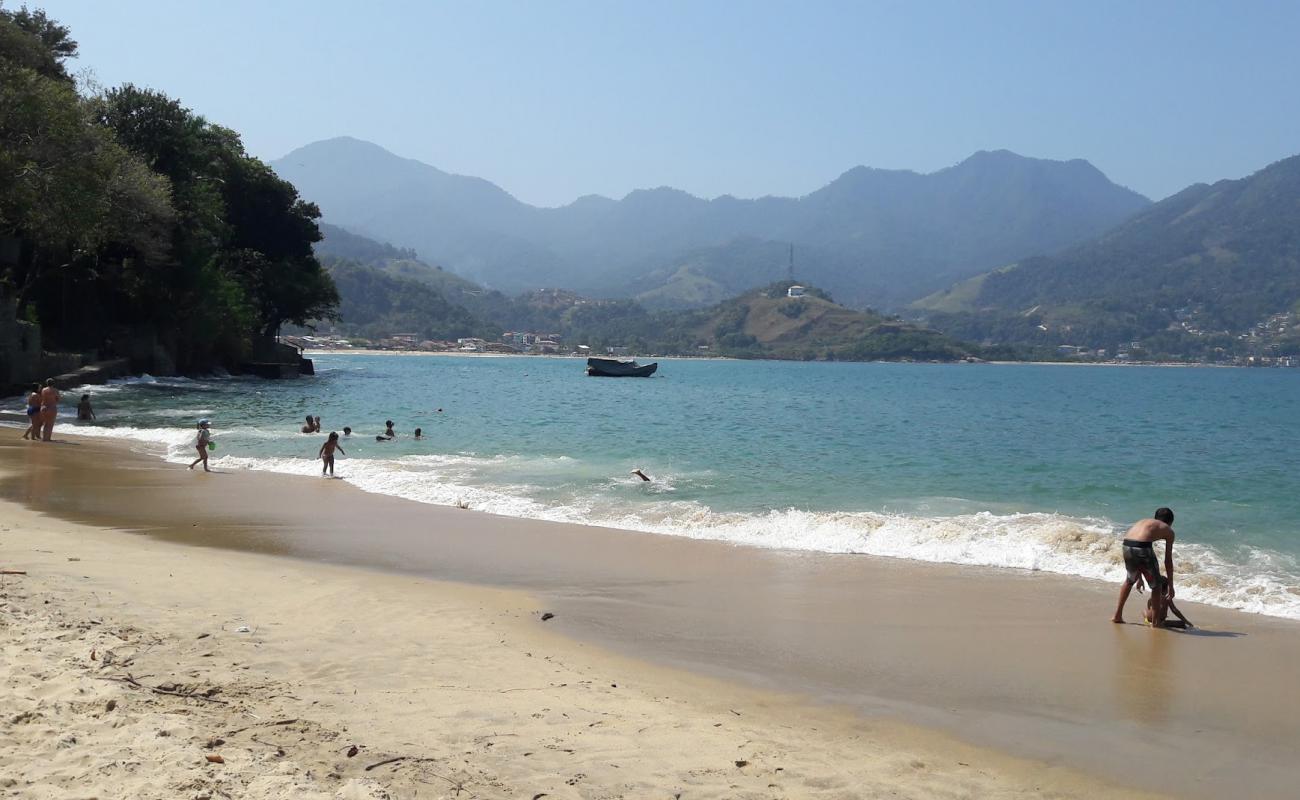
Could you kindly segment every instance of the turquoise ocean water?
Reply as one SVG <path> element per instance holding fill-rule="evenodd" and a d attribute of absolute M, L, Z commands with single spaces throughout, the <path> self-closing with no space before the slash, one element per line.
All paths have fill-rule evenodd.
<path fill-rule="evenodd" d="M 177 463 L 191 459 L 194 420 L 212 418 L 218 467 L 314 475 L 321 437 L 297 433 L 304 414 L 319 414 L 327 431 L 354 428 L 336 473 L 368 491 L 519 516 L 587 523 L 756 545 L 1057 572 L 1116 582 L 1123 576 L 1117 537 L 1128 524 L 1165 504 L 1177 510 L 1180 597 L 1300 620 L 1300 371 L 1180 368 L 664 361 L 654 379 L 588 379 L 579 359 L 318 355 L 316 378 L 276 382 L 242 378 L 136 379 L 90 388 L 100 419 L 94 426 L 76 422 L 79 432 L 128 439 Z M 386 418 L 395 421 L 399 439 L 376 444 Z M 628 473 L 639 466 L 655 479 L 648 485 Z M 426 433 L 423 442 L 409 436 L 417 425 Z"/>

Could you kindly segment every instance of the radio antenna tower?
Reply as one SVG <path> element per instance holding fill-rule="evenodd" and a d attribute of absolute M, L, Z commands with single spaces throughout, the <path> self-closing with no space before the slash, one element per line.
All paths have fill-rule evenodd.
<path fill-rule="evenodd" d="M 792 282 L 794 281 L 794 251 L 793 242 L 789 246 L 788 276 L 788 280 Z"/>

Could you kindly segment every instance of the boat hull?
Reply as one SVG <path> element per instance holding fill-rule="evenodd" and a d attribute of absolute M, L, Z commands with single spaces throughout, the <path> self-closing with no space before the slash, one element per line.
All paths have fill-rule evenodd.
<path fill-rule="evenodd" d="M 644 365 L 639 365 L 634 361 L 629 362 L 612 359 L 588 358 L 587 365 L 587 375 L 594 377 L 649 377 L 655 373 L 658 366 L 657 362 Z"/>

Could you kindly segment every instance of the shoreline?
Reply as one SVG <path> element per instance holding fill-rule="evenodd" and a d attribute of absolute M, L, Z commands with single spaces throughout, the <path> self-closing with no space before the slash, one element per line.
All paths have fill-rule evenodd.
<path fill-rule="evenodd" d="M 798 692 L 875 719 L 899 719 L 1020 757 L 1065 764 L 1127 784 L 1163 789 L 1141 765 L 1123 764 L 1125 752 L 1143 753 L 1140 762 L 1168 763 L 1178 753 L 1235 753 L 1261 790 L 1295 774 L 1269 743 L 1296 736 L 1293 693 L 1285 688 L 1285 667 L 1253 665 L 1293 663 L 1300 654 L 1300 626 L 1191 604 L 1187 611 L 1216 638 L 1098 623 L 1113 605 L 1112 591 L 1050 576 L 993 574 L 990 570 L 873 558 L 756 550 L 713 542 L 486 515 L 365 493 L 345 483 L 260 473 L 201 477 L 101 441 L 78 443 L 130 466 L 125 475 L 101 476 L 66 460 L 70 449 L 47 448 L 40 459 L 78 487 L 76 504 L 58 509 L 59 516 L 104 525 L 146 530 L 155 537 L 219 548 L 242 549 L 528 591 L 556 610 L 555 630 L 635 658 L 760 687 Z M 1227 776 L 1212 772 L 1195 777 L 1183 772 L 1173 780 L 1185 793 L 1211 797 Z M 188 512 L 209 523 L 201 539 L 168 521 L 180 493 Z M 1149 684 L 1152 657 L 1169 671 L 1168 686 L 1147 697 L 1138 689 L 1114 692 L 1129 681 Z M 4 494 L 41 505 L 42 487 L 33 479 L 18 487 L 9 479 Z M 306 511 L 283 508 L 274 498 L 287 493 L 334 520 L 315 526 Z M 109 505 L 136 497 L 165 498 L 165 509 L 108 509 Z M 194 488 L 195 480 L 221 480 L 221 498 Z M 1249 724 L 1273 739 L 1242 741 L 1236 730 Z M 1251 686 L 1221 685 L 1223 675 L 1253 673 Z M 0 461 L 33 451 L 0 447 Z M 437 532 L 437 550 L 429 551 L 429 531 Z M 379 518 L 392 530 L 370 531 Z M 229 509 L 230 496 L 238 497 L 239 514 Z"/>
<path fill-rule="evenodd" d="M 1036 561 L 1032 567 L 990 559 L 969 560 L 951 552 L 937 556 L 916 552 L 903 552 L 888 548 L 830 549 L 749 541 L 713 534 L 697 537 L 689 530 L 637 527 L 622 519 L 611 523 L 620 532 L 690 539 L 700 538 L 744 547 L 828 556 L 841 555 L 900 560 L 907 564 L 937 564 L 975 570 L 990 569 L 1008 575 L 1048 575 L 1081 582 L 1091 588 L 1112 587 L 1112 577 L 1122 575 L 1117 530 L 1107 533 L 1098 528 L 1087 528 L 1080 534 L 1088 540 L 1109 536 L 1114 547 L 1090 561 Z M 1256 581 L 1253 595 L 1248 588 L 1226 582 L 1221 572 L 1220 553 L 1183 550 L 1179 598 L 1218 608 L 1300 623 L 1299 610 L 1278 594 L 1290 588 L 1278 576 L 1268 575 L 1264 593 Z M 355 478 L 345 472 L 339 477 L 363 493 L 405 499 L 420 505 L 445 509 L 455 507 L 513 519 L 547 521 L 602 530 L 612 529 L 607 521 L 546 516 L 535 518 L 516 511 L 493 511 L 447 495 L 434 499 L 386 489 L 381 480 Z M 169 446 L 148 438 L 120 438 L 100 434 L 113 432 L 113 427 L 87 427 L 74 423 L 64 428 L 69 436 L 95 442 L 123 444 L 136 452 L 174 464 L 189 462 L 189 455 L 177 461 L 162 451 Z M 285 464 L 311 464 L 311 460 L 290 457 L 278 458 L 276 464 L 225 464 L 219 456 L 215 462 L 227 469 L 279 476 L 312 477 L 315 469 L 301 470 Z M 1023 511 L 1015 515 L 1037 515 L 1049 523 L 1061 518 L 1074 524 L 1091 522 L 1086 518 L 1042 511 Z M 0 430 L 6 426 L 5 413 L 0 410 Z M 978 512 L 965 522 L 979 525 Z M 961 525 L 961 515 L 948 520 Z M 933 533 L 941 538 L 945 533 L 941 529 Z M 1300 592 L 1290 591 L 1299 601 Z"/>
<path fill-rule="evenodd" d="M 366 348 L 328 349 L 308 348 L 303 350 L 303 356 L 332 356 L 357 355 L 463 357 L 480 358 L 511 358 L 518 357 L 569 360 L 585 360 L 589 356 L 578 354 L 541 353 L 510 353 L 467 351 L 409 350 L 393 350 Z M 661 356 L 636 355 L 625 358 L 652 358 L 666 360 L 707 361 L 729 361 L 742 360 L 721 356 L 693 356 L 683 355 Z"/>
<path fill-rule="evenodd" d="M 960 360 L 948 361 L 882 360 L 863 361 L 762 358 L 745 359 L 725 356 L 661 355 L 634 355 L 625 358 L 702 361 L 769 361 L 799 363 L 854 363 L 926 365 L 938 366 L 959 365 L 977 366 L 982 365 L 1082 366 L 1091 367 L 1158 367 L 1236 369 L 1265 369 L 1243 365 L 1213 363 L 1144 361 L 1134 362 L 1107 361 L 1103 362 L 1075 361 L 1013 361 L 997 360 L 969 362 Z M 394 350 L 367 348 L 334 349 L 328 348 L 308 348 L 303 350 L 303 356 L 377 355 L 388 356 L 447 356 L 501 358 L 518 357 L 564 359 L 586 359 L 586 355 L 576 354 L 505 353 L 462 351 Z"/>
<path fill-rule="evenodd" d="M 1014 797 L 1145 797 L 1068 769 L 1021 760 L 888 720 L 868 720 L 771 691 L 751 689 L 627 658 L 556 633 L 541 622 L 538 600 L 526 594 L 222 549 L 190 547 L 112 529 L 74 524 L 0 500 L 0 566 L 25 569 L 26 575 L 0 577 L 0 669 L 2 788 L 39 791 L 88 791 L 111 784 L 116 796 L 255 796 L 261 798 L 382 798 L 421 794 L 496 797 L 793 796 L 839 798 L 890 794 L 915 798 L 968 794 Z"/>
<path fill-rule="evenodd" d="M 479 797 L 640 797 L 654 795 L 850 796 L 848 789 L 923 797 L 960 791 L 1000 791 L 1028 798 L 1046 787 L 1064 797 L 1136 796 L 1057 767 L 1024 763 L 900 725 L 864 721 L 769 692 L 754 691 L 671 670 L 651 667 L 572 641 L 542 628 L 537 604 L 527 595 L 230 551 L 196 549 L 53 520 L 6 502 L 0 538 L 5 567 L 25 566 L 27 575 L 0 577 L 0 642 L 7 656 L 0 688 L 7 715 L 0 725 L 1 786 L 21 791 L 91 791 L 113 785 L 112 796 L 253 796 L 261 798 L 373 798 L 457 795 L 456 786 Z M 397 606 L 421 611 L 405 619 L 384 619 Z"/>

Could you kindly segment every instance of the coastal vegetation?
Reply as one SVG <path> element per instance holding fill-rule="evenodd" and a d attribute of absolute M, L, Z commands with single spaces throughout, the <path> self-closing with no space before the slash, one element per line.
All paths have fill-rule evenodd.
<path fill-rule="evenodd" d="M 78 84 L 67 66 L 79 47 L 68 29 L 39 10 L 0 8 L 0 300 L 0 311 L 37 325 L 46 348 L 131 358 L 141 369 L 196 371 L 219 365 L 233 367 L 269 342 L 282 325 L 331 318 L 339 299 L 334 285 L 314 256 L 319 208 L 301 199 L 294 187 L 245 150 L 238 134 L 189 110 L 178 99 L 130 84 L 108 89 Z"/>

